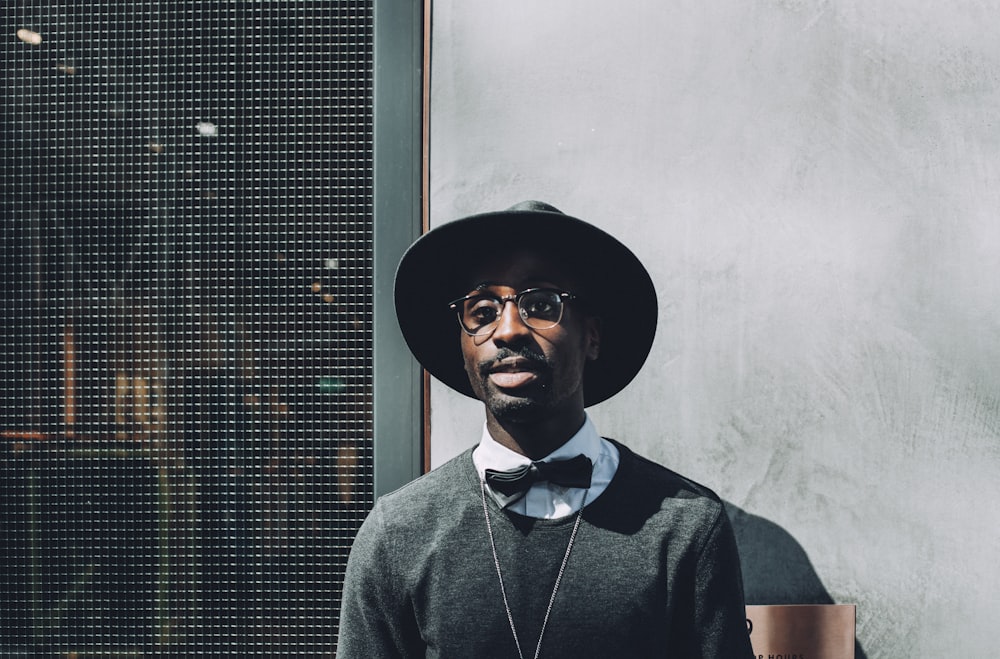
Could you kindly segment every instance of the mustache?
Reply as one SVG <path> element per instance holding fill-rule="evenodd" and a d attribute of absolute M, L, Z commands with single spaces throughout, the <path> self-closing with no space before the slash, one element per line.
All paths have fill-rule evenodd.
<path fill-rule="evenodd" d="M 540 370 L 551 370 L 551 364 L 544 354 L 535 350 L 528 346 L 523 346 L 516 349 L 506 347 L 499 349 L 493 358 L 479 362 L 478 367 L 479 373 L 484 377 L 501 361 L 505 359 L 516 358 L 521 358 L 530 361 L 534 366 Z"/>

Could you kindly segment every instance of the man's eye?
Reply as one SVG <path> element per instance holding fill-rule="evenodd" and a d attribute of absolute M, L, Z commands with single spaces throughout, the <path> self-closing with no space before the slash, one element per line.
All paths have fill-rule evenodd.
<path fill-rule="evenodd" d="M 559 301 L 548 295 L 537 296 L 525 301 L 525 311 L 528 316 L 543 319 L 548 319 L 558 315 L 559 307 Z"/>
<path fill-rule="evenodd" d="M 543 315 L 551 312 L 553 305 L 547 301 L 542 300 L 540 301 L 533 301 L 528 307 L 529 314 L 534 316 Z"/>
<path fill-rule="evenodd" d="M 466 312 L 466 317 L 478 325 L 483 325 L 493 322 L 497 316 L 497 311 L 494 305 L 489 301 L 479 301 L 472 305 Z"/>

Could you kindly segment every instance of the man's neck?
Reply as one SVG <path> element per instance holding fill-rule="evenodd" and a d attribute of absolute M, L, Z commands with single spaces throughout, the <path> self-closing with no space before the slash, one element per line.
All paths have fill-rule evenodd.
<path fill-rule="evenodd" d="M 532 460 L 541 460 L 567 442 L 578 432 L 587 418 L 581 409 L 579 416 L 569 421 L 561 418 L 553 418 L 527 423 L 504 422 L 487 414 L 487 429 L 490 434 L 499 444 Z"/>

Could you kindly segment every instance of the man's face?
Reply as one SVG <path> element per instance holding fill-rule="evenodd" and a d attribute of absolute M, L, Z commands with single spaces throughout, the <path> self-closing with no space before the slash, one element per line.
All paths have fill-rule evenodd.
<path fill-rule="evenodd" d="M 567 301 L 560 323 L 547 329 L 533 329 L 524 324 L 513 301 L 505 305 L 495 330 L 489 336 L 471 336 L 460 330 L 465 368 L 476 396 L 485 403 L 489 415 L 501 422 L 526 423 L 557 420 L 561 416 L 576 422 L 583 412 L 583 377 L 586 361 L 598 358 L 600 336 L 598 320 L 587 315 L 577 303 Z M 481 291 L 503 296 L 513 295 L 528 288 L 542 287 L 577 293 L 570 278 L 538 254 L 523 250 L 487 259 L 477 268 L 470 282 L 469 293 Z"/>

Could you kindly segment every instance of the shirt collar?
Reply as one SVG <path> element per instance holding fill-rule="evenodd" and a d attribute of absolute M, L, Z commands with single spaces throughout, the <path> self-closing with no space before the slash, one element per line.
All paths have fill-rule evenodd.
<path fill-rule="evenodd" d="M 486 469 L 507 470 L 519 467 L 531 463 L 531 459 L 502 445 L 493 438 L 484 423 L 481 441 L 474 451 L 472 457 L 480 478 L 484 478 Z M 587 456 L 595 465 L 601 456 L 601 438 L 588 414 L 583 425 L 568 441 L 540 460 L 563 459 L 571 458 L 581 454 Z"/>

